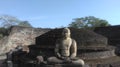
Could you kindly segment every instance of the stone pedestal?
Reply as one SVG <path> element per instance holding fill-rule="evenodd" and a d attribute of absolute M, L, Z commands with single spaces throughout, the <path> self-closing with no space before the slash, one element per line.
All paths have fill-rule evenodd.
<path fill-rule="evenodd" d="M 44 65 L 41 67 L 89 67 L 89 65 L 83 65 L 85 66 L 71 64 L 56 64 L 52 65 Z"/>

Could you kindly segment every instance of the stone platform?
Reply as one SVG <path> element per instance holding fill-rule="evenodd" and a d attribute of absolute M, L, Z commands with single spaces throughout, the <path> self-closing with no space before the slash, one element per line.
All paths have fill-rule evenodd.
<path fill-rule="evenodd" d="M 77 65 L 69 64 L 55 64 L 53 65 L 44 65 L 41 67 L 83 67 L 81 65 Z"/>
<path fill-rule="evenodd" d="M 102 59 L 93 59 L 85 60 L 85 63 L 89 65 L 91 67 L 120 67 L 120 57 L 118 56 L 113 56 L 115 57 L 111 57 Z"/>

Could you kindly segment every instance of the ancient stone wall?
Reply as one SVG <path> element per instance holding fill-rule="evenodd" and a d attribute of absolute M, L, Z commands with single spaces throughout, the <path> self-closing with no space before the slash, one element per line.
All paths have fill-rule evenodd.
<path fill-rule="evenodd" d="M 96 51 L 93 52 L 89 52 L 78 54 L 78 58 L 79 57 L 83 59 L 100 59 L 107 58 L 111 57 L 116 56 L 115 53 L 115 51 L 114 50 L 110 50 L 108 51 L 98 51 L 94 52 Z"/>
<path fill-rule="evenodd" d="M 120 26 L 119 25 L 117 26 L 113 26 L 103 27 L 99 27 L 95 28 L 94 32 L 95 30 L 95 32 L 104 36 L 108 38 L 108 44 L 116 46 L 116 45 L 120 44 Z"/>
<path fill-rule="evenodd" d="M 9 51 L 9 50 L 14 48 L 18 45 L 35 45 L 36 44 L 35 41 L 36 37 L 37 37 L 51 30 L 52 29 L 46 29 L 38 28 L 34 28 L 22 27 L 14 26 L 16 27 L 11 27 L 10 33 L 9 36 L 7 36 L 0 41 L 1 45 L 0 50 L 0 52 L 1 50 L 0 55 L 5 53 Z"/>
<path fill-rule="evenodd" d="M 0 41 L 1 46 L 0 49 L 1 53 L 0 51 L 0 59 L 2 55 L 6 55 L 4 54 L 9 51 L 11 49 L 15 47 L 17 46 L 15 45 L 31 45 L 36 47 L 34 48 L 32 53 L 41 51 L 39 49 L 40 46 L 40 49 L 46 52 L 47 53 L 42 56 L 48 56 L 54 53 L 54 48 L 53 50 L 55 43 L 56 39 L 60 38 L 61 36 L 62 29 L 49 29 L 35 28 L 19 27 L 12 27 L 9 36 L 7 36 L 1 40 Z M 115 56 L 114 51 L 115 50 L 101 51 L 102 52 L 98 51 L 97 53 L 98 47 L 100 51 L 101 49 L 99 48 L 105 49 L 103 48 L 107 47 L 107 38 L 98 34 L 94 33 L 95 32 L 85 30 L 77 29 L 70 28 L 71 30 L 71 37 L 77 41 L 78 46 L 78 50 L 81 49 L 87 50 L 88 49 L 93 49 L 97 51 L 95 52 L 89 52 L 91 53 L 87 52 L 82 54 L 78 53 L 78 56 L 82 58 L 82 57 L 86 59 L 93 59 L 100 58 L 104 58 L 112 56 Z M 37 46 L 34 45 L 36 44 Z M 93 67 L 95 66 L 90 66 Z M 32 46 L 31 48 L 33 48 Z M 52 52 L 49 52 L 50 51 Z"/>
<path fill-rule="evenodd" d="M 71 37 L 76 40 L 78 47 L 78 49 L 84 47 L 85 48 L 89 47 L 87 48 L 91 47 L 89 48 L 94 47 L 106 47 L 107 43 L 107 38 L 101 35 L 97 34 L 92 31 L 84 30 L 82 29 L 70 28 L 71 32 Z M 45 47 L 49 48 L 53 48 L 52 47 L 54 48 L 56 40 L 59 38 L 61 38 L 62 29 L 54 29 L 36 38 L 36 41 L 37 45 L 41 45 L 41 47 L 47 46 Z"/>

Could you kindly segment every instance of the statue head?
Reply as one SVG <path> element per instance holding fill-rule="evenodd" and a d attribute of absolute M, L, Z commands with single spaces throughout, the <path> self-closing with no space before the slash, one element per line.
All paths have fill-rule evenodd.
<path fill-rule="evenodd" d="M 71 35 L 70 30 L 69 28 L 64 28 L 62 32 L 62 36 L 66 38 L 71 36 L 70 35 L 70 33 Z"/>

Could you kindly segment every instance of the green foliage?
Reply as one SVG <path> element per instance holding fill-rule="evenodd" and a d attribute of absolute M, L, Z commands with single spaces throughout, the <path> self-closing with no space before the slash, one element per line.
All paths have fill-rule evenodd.
<path fill-rule="evenodd" d="M 89 17 L 76 18 L 74 20 L 70 25 L 69 23 L 69 27 L 80 28 L 90 29 L 94 29 L 95 27 L 99 27 L 110 26 L 110 24 L 105 20 L 97 18 L 93 16 L 87 16 Z"/>
<path fill-rule="evenodd" d="M 9 30 L 11 26 L 21 26 L 28 27 L 32 27 L 32 25 L 27 21 L 22 21 L 18 19 L 15 17 L 8 15 L 1 15 L 0 18 L 0 24 L 1 22 L 0 29 L 0 39 L 4 37 L 5 36 L 9 35 Z"/>
<path fill-rule="evenodd" d="M 0 39 L 4 38 L 3 37 L 2 33 L 1 35 L 0 33 Z"/>
<path fill-rule="evenodd" d="M 3 37 L 8 35 L 9 33 L 8 29 L 9 30 L 8 28 L 1 27 L 0 30 L 0 39 L 3 38 Z"/>
<path fill-rule="evenodd" d="M 11 28 L 10 27 L 15 25 L 16 26 L 21 26 L 28 27 L 32 27 L 32 25 L 27 21 L 22 21 L 18 19 L 15 17 L 8 15 L 1 15 L 0 17 L 1 27 L 7 28 Z"/>
<path fill-rule="evenodd" d="M 32 25 L 27 21 L 23 21 L 19 23 L 18 26 L 28 27 L 32 27 Z"/>

